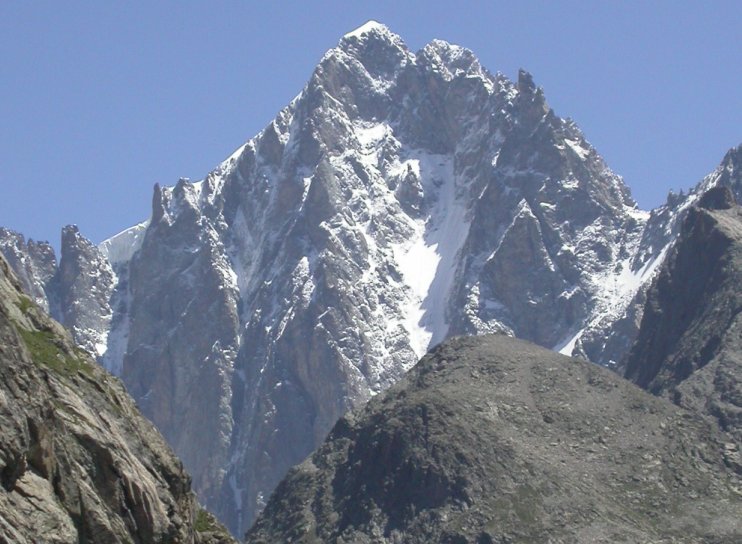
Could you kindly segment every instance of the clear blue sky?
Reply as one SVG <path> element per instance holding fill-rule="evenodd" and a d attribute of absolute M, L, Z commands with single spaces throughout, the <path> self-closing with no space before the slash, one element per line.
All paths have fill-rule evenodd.
<path fill-rule="evenodd" d="M 57 244 L 62 225 L 75 222 L 95 243 L 149 216 L 153 183 L 174 184 L 180 176 L 199 179 L 258 131 L 303 87 L 317 61 L 342 35 L 372 18 L 384 22 L 415 50 L 436 37 L 471 48 L 487 68 L 515 78 L 519 66 L 530 71 L 559 115 L 572 117 L 615 171 L 624 177 L 642 208 L 660 205 L 670 188 L 688 188 L 717 165 L 727 149 L 742 142 L 742 11 L 741 1 L 461 2 L 346 2 L 128 1 L 46 1 L 0 0 L 0 224 Z"/>

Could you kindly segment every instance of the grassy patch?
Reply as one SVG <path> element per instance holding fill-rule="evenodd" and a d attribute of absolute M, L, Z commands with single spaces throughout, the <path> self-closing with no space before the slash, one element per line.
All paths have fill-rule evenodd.
<path fill-rule="evenodd" d="M 59 375 L 68 376 L 72 376 L 79 372 L 89 375 L 93 373 L 89 365 L 80 359 L 68 355 L 59 347 L 55 341 L 55 336 L 52 332 L 46 331 L 30 331 L 18 326 L 19 332 L 31 354 L 33 361 L 52 370 Z"/>
<path fill-rule="evenodd" d="M 194 524 L 195 531 L 201 533 L 215 533 L 227 536 L 229 536 L 229 534 L 226 530 L 216 519 L 213 515 L 204 509 L 198 507 Z"/>
<path fill-rule="evenodd" d="M 194 529 L 198 532 L 205 532 L 209 530 L 210 522 L 208 514 L 204 509 L 198 509 L 195 520 L 194 525 Z"/>
<path fill-rule="evenodd" d="M 17 307 L 21 310 L 22 313 L 26 314 L 31 307 L 35 304 L 27 297 L 23 295 L 19 295 L 18 299 L 15 303 Z"/>

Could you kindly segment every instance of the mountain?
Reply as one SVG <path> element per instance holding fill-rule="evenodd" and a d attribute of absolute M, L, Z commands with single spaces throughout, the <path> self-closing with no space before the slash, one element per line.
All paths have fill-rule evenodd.
<path fill-rule="evenodd" d="M 676 195 L 652 214 L 638 210 L 622 180 L 610 170 L 573 121 L 556 116 L 530 75 L 521 70 L 516 81 L 486 71 L 470 50 L 436 39 L 415 54 L 387 27 L 373 21 L 348 34 L 320 60 L 305 88 L 271 123 L 198 183 L 183 178 L 173 187 L 155 186 L 151 218 L 94 247 L 73 227 L 65 228 L 59 269 L 50 280 L 28 276 L 60 300 L 59 314 L 78 342 L 118 376 L 185 463 L 200 497 L 237 534 L 243 534 L 288 469 L 307 457 L 344 412 L 361 405 L 393 384 L 430 348 L 451 335 L 502 332 L 609 366 L 620 366 L 637 335 L 647 287 L 676 237 L 679 223 L 697 195 Z M 725 182 L 741 188 L 738 169 L 706 178 L 702 186 Z"/>
<path fill-rule="evenodd" d="M 250 544 L 281 542 L 428 543 L 571 542 L 575 543 L 622 542 L 734 543 L 742 539 L 742 501 L 739 475 L 724 463 L 726 436 L 695 415 L 645 392 L 609 370 L 498 334 L 454 339 L 435 348 L 397 384 L 359 410 L 342 417 L 320 448 L 282 481 L 245 540 Z"/>
<path fill-rule="evenodd" d="M 742 470 L 742 453 L 738 451 L 742 440 L 742 310 L 742 207 L 736 205 L 732 192 L 723 185 L 707 191 L 685 217 L 678 240 L 648 294 L 641 327 L 636 342 L 628 356 L 625 373 L 627 378 L 653 393 L 668 397 L 684 407 L 708 416 L 735 437 L 738 465 Z"/>
<path fill-rule="evenodd" d="M 82 350 L 74 345 L 68 333 L 57 323 L 53 321 L 22 292 L 20 281 L 14 277 L 7 262 L 0 255 L 0 541 L 18 543 L 85 543 L 90 542 L 125 543 L 230 543 L 234 541 L 210 514 L 199 508 L 190 487 L 190 478 L 158 432 L 139 412 L 119 381 L 110 375 Z"/>

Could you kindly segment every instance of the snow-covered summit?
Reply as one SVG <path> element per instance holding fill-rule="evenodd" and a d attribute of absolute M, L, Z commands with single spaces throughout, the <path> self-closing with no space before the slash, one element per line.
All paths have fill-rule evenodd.
<path fill-rule="evenodd" d="M 327 52 L 320 63 L 320 68 L 328 60 L 334 61 L 344 68 L 353 71 L 355 66 L 360 65 L 372 80 L 371 87 L 389 87 L 386 83 L 399 71 L 400 67 L 414 61 L 414 56 L 400 36 L 394 33 L 384 25 L 374 21 L 370 21 L 357 29 L 347 34 L 340 39 L 337 46 Z"/>
<path fill-rule="evenodd" d="M 392 34 L 387 26 L 374 20 L 370 20 L 357 28 L 347 33 L 343 37 L 343 39 L 360 39 L 370 34 Z"/>

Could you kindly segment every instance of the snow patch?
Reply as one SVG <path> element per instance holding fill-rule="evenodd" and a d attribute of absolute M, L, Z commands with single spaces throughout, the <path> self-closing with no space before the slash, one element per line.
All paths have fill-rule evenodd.
<path fill-rule="evenodd" d="M 395 260 L 406 285 L 411 289 L 412 294 L 404 310 L 404 325 L 409 334 L 411 347 L 418 357 L 422 357 L 426 353 L 434 333 L 422 324 L 425 311 L 422 306 L 428 295 L 441 259 L 437 249 L 437 244 L 427 244 L 424 238 L 424 227 L 423 223 L 417 223 L 415 235 L 411 242 L 393 247 L 393 251 Z"/>
<path fill-rule="evenodd" d="M 121 377 L 123 370 L 123 360 L 127 350 L 128 344 L 130 325 L 128 313 L 122 314 L 122 319 L 120 323 L 114 323 L 107 333 L 107 342 L 105 352 L 99 354 L 101 358 L 101 363 L 111 374 Z"/>
<path fill-rule="evenodd" d="M 469 221 L 466 215 L 466 210 L 457 193 L 457 181 L 453 169 L 452 157 L 417 152 L 416 164 L 425 194 L 434 201 L 426 224 L 421 220 L 413 222 L 415 233 L 410 241 L 394 247 L 394 258 L 406 285 L 410 288 L 411 296 L 404 311 L 404 325 L 409 334 L 412 348 L 420 358 L 430 347 L 443 340 L 447 334 L 449 325 L 446 316 L 446 305 L 455 276 L 458 253 L 469 233 Z"/>
<path fill-rule="evenodd" d="M 579 182 L 580 181 L 573 177 L 562 180 L 560 184 L 562 188 L 570 190 L 573 190 L 579 188 Z"/>
<path fill-rule="evenodd" d="M 572 356 L 575 346 L 577 342 L 581 337 L 586 329 L 581 329 L 575 333 L 570 333 L 560 342 L 552 348 L 552 350 L 567 356 Z"/>
<path fill-rule="evenodd" d="M 359 143 L 365 148 L 376 146 L 386 135 L 390 130 L 389 125 L 385 123 L 371 124 L 373 123 L 354 123 L 353 131 Z"/>
<path fill-rule="evenodd" d="M 100 243 L 98 248 L 107 260 L 114 266 L 130 261 L 132 257 L 141 246 L 146 230 L 149 224 L 148 220 L 127 229 Z"/>
<path fill-rule="evenodd" d="M 589 149 L 585 149 L 582 145 L 582 143 L 576 140 L 565 139 L 564 141 L 571 150 L 582 160 L 586 160 L 590 153 Z"/>

